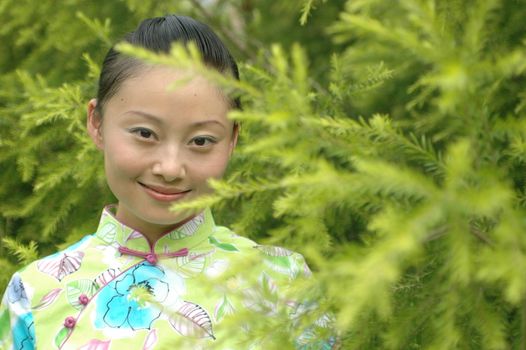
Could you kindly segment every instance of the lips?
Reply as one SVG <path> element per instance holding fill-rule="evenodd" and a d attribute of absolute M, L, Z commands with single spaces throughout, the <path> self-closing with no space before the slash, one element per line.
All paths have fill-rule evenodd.
<path fill-rule="evenodd" d="M 163 194 L 169 195 L 178 194 L 186 192 L 190 191 L 188 190 L 183 190 L 175 188 L 168 188 L 154 185 L 150 185 L 144 184 L 139 182 L 142 186 Z"/>
<path fill-rule="evenodd" d="M 148 195 L 157 200 L 162 201 L 174 201 L 182 198 L 192 190 L 186 190 L 175 188 L 170 188 L 154 185 L 149 184 L 147 185 L 139 182 L 139 183 Z"/>

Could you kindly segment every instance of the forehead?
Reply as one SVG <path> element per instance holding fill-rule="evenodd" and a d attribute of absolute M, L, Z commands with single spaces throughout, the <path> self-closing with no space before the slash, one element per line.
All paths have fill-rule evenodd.
<path fill-rule="evenodd" d="M 219 87 L 218 87 L 201 75 L 185 70 L 176 69 L 168 67 L 156 66 L 143 66 L 131 77 L 125 80 L 117 93 L 132 93 L 136 90 L 140 90 L 144 92 L 155 92 L 175 96 L 186 93 L 199 94 L 207 94 L 214 93 L 223 98 L 224 96 Z"/>
<path fill-rule="evenodd" d="M 219 88 L 202 76 L 198 75 L 191 75 L 190 72 L 166 67 L 143 67 L 133 76 L 124 81 L 115 95 L 110 98 L 106 105 L 106 114 L 111 115 L 125 113 L 126 110 L 141 110 L 154 115 L 199 115 L 203 117 L 216 116 L 226 116 L 230 105 L 227 99 Z"/>

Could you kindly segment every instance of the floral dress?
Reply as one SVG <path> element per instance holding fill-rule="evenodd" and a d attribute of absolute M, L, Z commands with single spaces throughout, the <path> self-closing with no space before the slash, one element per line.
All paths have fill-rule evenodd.
<path fill-rule="evenodd" d="M 174 349 L 174 343 L 189 349 L 257 349 L 265 347 L 256 341 L 249 346 L 236 344 L 236 334 L 250 331 L 250 323 L 232 329 L 229 317 L 235 314 L 255 313 L 262 317 L 272 317 L 283 309 L 291 315 L 297 312 L 299 303 L 281 294 L 293 279 L 311 274 L 301 255 L 279 247 L 262 246 L 223 227 L 216 226 L 208 209 L 160 238 L 151 246 L 143 235 L 121 223 L 116 218 L 108 206 L 103 211 L 97 231 L 64 250 L 35 262 L 14 274 L 4 295 L 0 309 L 0 349 L 75 349 L 92 350 L 115 349 Z M 334 339 L 318 340 L 310 333 L 299 337 L 295 344 L 302 349 L 333 349 Z M 329 323 L 319 322 L 324 328 Z"/>

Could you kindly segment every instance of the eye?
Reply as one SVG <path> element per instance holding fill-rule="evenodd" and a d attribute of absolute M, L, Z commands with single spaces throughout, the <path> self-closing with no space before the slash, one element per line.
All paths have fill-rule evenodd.
<path fill-rule="evenodd" d="M 146 128 L 141 128 L 134 128 L 129 131 L 133 134 L 134 134 L 143 139 L 153 139 L 154 135 L 153 131 L 150 130 Z"/>
<path fill-rule="evenodd" d="M 217 142 L 214 138 L 207 136 L 196 136 L 198 137 L 194 137 L 189 143 L 199 147 L 204 147 L 208 146 Z"/>

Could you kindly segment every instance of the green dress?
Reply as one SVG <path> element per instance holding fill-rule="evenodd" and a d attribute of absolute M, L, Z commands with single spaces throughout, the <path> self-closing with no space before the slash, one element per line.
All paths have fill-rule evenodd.
<path fill-rule="evenodd" d="M 269 319 L 284 311 L 290 315 L 301 315 L 300 304 L 285 293 L 293 280 L 311 274 L 302 256 L 283 248 L 259 245 L 248 239 L 235 234 L 227 228 L 216 226 L 208 209 L 164 235 L 151 246 L 142 234 L 124 225 L 115 218 L 110 206 L 103 211 L 97 231 L 64 250 L 35 262 L 13 275 L 5 293 L 0 308 L 0 349 L 82 349 L 86 350 L 121 349 L 173 349 L 175 344 L 191 349 L 256 349 L 265 348 L 260 338 L 248 346 L 238 344 L 236 334 L 250 332 L 251 324 L 233 327 L 229 316 L 239 313 Z M 296 338 L 296 347 L 306 349 L 332 349 L 335 339 L 320 340 L 308 332 Z M 328 319 L 316 322 L 325 328 L 329 323 Z"/>

